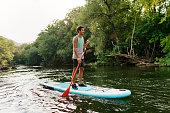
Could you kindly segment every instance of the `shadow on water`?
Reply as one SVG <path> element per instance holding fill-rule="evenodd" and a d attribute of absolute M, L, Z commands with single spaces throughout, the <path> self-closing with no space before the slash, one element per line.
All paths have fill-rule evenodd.
<path fill-rule="evenodd" d="M 2 71 L 0 73 L 0 113 L 48 113 L 71 112 L 76 112 L 81 113 L 89 112 L 87 113 L 96 112 L 106 113 L 115 112 L 130 112 L 128 113 L 137 112 L 168 112 L 170 109 L 168 100 L 169 98 L 170 77 L 169 79 L 170 72 L 170 68 L 160 67 L 155 68 L 155 67 L 144 68 L 132 67 L 86 67 L 84 74 L 83 80 L 86 84 L 111 88 L 128 89 L 132 91 L 132 95 L 126 98 L 118 99 L 111 99 L 97 98 L 71 94 L 66 98 L 61 98 L 62 92 L 55 91 L 43 88 L 40 84 L 46 82 L 70 82 L 71 80 L 72 67 L 58 68 L 45 68 L 37 66 L 32 67 L 22 66 L 18 66 L 16 70 Z"/>

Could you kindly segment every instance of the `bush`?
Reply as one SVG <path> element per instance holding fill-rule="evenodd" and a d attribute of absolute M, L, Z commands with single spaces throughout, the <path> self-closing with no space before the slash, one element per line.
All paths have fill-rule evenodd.
<path fill-rule="evenodd" d="M 156 58 L 156 60 L 155 64 L 158 64 L 162 66 L 170 66 L 170 52 L 164 56 L 166 57 L 164 58 Z"/>

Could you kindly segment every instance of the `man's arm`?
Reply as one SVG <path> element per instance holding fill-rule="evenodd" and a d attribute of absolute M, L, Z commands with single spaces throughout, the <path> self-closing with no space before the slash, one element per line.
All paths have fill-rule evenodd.
<path fill-rule="evenodd" d="M 73 49 L 75 53 L 77 60 L 80 64 L 81 60 L 78 55 L 76 48 L 77 48 L 77 44 L 78 40 L 76 36 L 73 40 Z"/>
<path fill-rule="evenodd" d="M 84 42 L 83 46 L 85 49 L 86 44 Z M 89 39 L 88 41 L 87 39 L 86 43 L 90 43 Z"/>

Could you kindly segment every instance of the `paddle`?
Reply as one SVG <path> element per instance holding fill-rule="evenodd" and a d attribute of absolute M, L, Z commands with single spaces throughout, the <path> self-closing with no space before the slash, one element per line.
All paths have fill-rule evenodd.
<path fill-rule="evenodd" d="M 70 84 L 67 90 L 63 93 L 61 97 L 65 97 L 68 96 L 70 89 L 72 83 L 74 79 L 78 69 L 81 62 L 79 63 L 78 64 L 76 68 L 76 70 L 73 76 Z M 81 57 L 81 61 L 86 50 L 88 43 L 87 43 L 85 47 L 84 51 Z"/>

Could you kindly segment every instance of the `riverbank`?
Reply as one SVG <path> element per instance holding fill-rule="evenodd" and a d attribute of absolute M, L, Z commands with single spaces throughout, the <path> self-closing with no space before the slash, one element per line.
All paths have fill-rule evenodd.
<path fill-rule="evenodd" d="M 130 66 L 134 67 L 132 66 L 141 67 L 169 67 L 169 66 L 158 64 L 160 63 L 147 62 L 146 59 L 144 63 L 144 60 L 140 62 L 136 62 L 127 60 L 126 61 L 124 60 L 120 62 L 119 63 L 119 64 L 115 66 L 121 66 L 119 67 L 126 66 Z M 110 64 L 106 63 L 101 63 L 103 64 L 95 62 L 93 63 L 85 63 L 85 66 L 112 66 Z M 4 66 L 0 65 L 0 70 L 4 70 L 17 69 L 17 65 L 8 65 Z M 53 68 L 62 67 L 60 66 L 43 66 L 41 67 L 46 67 Z M 71 64 L 66 64 L 61 66 L 65 67 L 70 67 L 73 65 Z"/>
<path fill-rule="evenodd" d="M 16 66 L 14 65 L 8 65 L 4 66 L 0 65 L 0 70 L 7 70 L 12 69 L 16 69 Z"/>
<path fill-rule="evenodd" d="M 106 57 L 110 57 L 110 58 L 112 57 L 116 59 L 117 57 L 119 60 L 119 65 L 122 66 L 126 65 L 127 67 L 127 65 L 130 66 L 128 65 L 132 66 L 145 67 L 146 65 L 146 67 L 150 66 L 155 67 L 169 67 L 169 65 L 167 64 L 158 63 L 161 61 L 158 60 L 142 58 L 140 58 L 137 56 L 130 55 L 124 54 L 114 54 L 112 55 L 105 55 Z"/>

